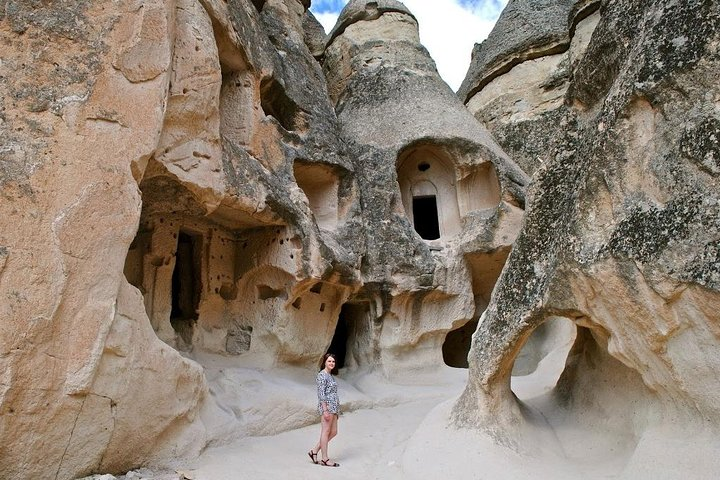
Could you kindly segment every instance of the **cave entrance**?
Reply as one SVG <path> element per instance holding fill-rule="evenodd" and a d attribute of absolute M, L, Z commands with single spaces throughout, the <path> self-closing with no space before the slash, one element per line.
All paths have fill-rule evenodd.
<path fill-rule="evenodd" d="M 443 360 L 447 366 L 458 368 L 468 368 L 468 362 L 467 357 L 471 343 L 473 334 L 477 328 L 478 324 L 478 319 L 468 322 L 460 328 L 450 331 L 447 335 L 442 347 Z"/>
<path fill-rule="evenodd" d="M 423 143 L 408 146 L 399 154 L 396 164 L 398 181 L 403 207 L 408 218 L 421 238 L 429 241 L 446 240 L 460 232 L 461 228 L 456 181 L 455 159 L 444 146 Z"/>
<path fill-rule="evenodd" d="M 438 217 L 437 199 L 435 195 L 429 195 L 425 196 L 414 196 L 412 202 L 412 213 L 416 232 L 425 240 L 434 240 L 440 238 L 439 222 Z"/>
<path fill-rule="evenodd" d="M 193 326 L 198 317 L 198 311 L 202 287 L 200 279 L 201 267 L 202 236 L 180 231 L 178 237 L 175 264 L 172 276 L 172 283 L 171 294 L 172 298 L 170 322 L 173 328 L 180 338 L 188 345 L 192 344 Z"/>
<path fill-rule="evenodd" d="M 368 358 L 369 353 L 362 347 L 369 344 L 370 320 L 370 306 L 368 302 L 348 303 L 342 305 L 338 319 L 337 326 L 330 345 L 327 351 L 336 355 L 337 368 L 354 368 L 363 365 Z"/>

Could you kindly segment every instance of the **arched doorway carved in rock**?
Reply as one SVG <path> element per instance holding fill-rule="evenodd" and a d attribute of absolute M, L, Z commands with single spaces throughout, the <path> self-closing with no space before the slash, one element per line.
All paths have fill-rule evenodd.
<path fill-rule="evenodd" d="M 397 173 L 404 210 L 408 218 L 420 236 L 426 240 L 435 240 L 451 237 L 460 231 L 460 217 L 456 189 L 455 168 L 451 159 L 443 149 L 429 145 L 421 145 L 408 148 L 398 156 Z"/>
<path fill-rule="evenodd" d="M 468 368 L 467 356 L 471 346 L 472 336 L 477 328 L 481 316 L 489 304 L 492 292 L 501 274 L 502 270 L 511 250 L 509 246 L 486 252 L 474 252 L 465 255 L 465 259 L 470 275 L 473 297 L 475 305 L 475 311 L 472 319 L 448 332 L 442 347 L 443 358 L 446 365 L 458 368 Z"/>

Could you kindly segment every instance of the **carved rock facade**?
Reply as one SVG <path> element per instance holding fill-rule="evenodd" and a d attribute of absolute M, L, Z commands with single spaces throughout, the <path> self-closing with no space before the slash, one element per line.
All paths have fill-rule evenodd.
<path fill-rule="evenodd" d="M 344 367 L 406 377 L 444 364 L 464 364 L 474 329 L 519 229 L 527 179 L 441 80 L 418 38 L 416 20 L 399 2 L 351 2 L 329 39 L 300 0 L 166 0 L 77 2 L 37 6 L 5 1 L 0 27 L 4 50 L 0 79 L 2 103 L 0 274 L 0 372 L 0 429 L 5 433 L 0 450 L 0 466 L 6 478 L 72 478 L 96 471 L 120 472 L 143 464 L 193 457 L 211 440 L 253 430 L 252 420 L 219 408 L 209 388 L 204 359 L 218 354 L 234 365 L 261 370 L 277 366 L 310 366 L 330 347 L 342 347 Z M 308 419 L 299 418 L 277 428 L 297 426 Z M 214 378 L 217 386 L 232 383 L 230 378 Z"/>

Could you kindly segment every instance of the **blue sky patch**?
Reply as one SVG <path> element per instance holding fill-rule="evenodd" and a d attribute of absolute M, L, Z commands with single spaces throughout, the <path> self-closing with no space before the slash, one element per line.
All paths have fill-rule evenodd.
<path fill-rule="evenodd" d="M 347 0 L 313 0 L 311 6 L 310 10 L 314 13 L 339 13 L 342 9 L 347 3 Z"/>

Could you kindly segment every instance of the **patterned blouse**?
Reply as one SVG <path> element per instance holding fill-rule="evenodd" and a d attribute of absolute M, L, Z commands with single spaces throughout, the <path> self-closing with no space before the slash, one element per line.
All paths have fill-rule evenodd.
<path fill-rule="evenodd" d="M 337 385 L 335 378 L 324 370 L 321 370 L 317 375 L 316 380 L 317 384 L 318 404 L 318 412 L 321 416 L 323 412 L 323 401 L 327 406 L 329 412 L 333 414 L 339 414 L 339 399 Z"/>

